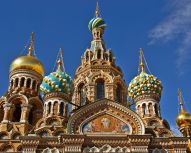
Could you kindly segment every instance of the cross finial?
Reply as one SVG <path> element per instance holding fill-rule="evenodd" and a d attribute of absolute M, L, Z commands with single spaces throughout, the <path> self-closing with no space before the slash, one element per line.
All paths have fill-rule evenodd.
<path fill-rule="evenodd" d="M 62 71 L 62 69 L 65 73 L 65 67 L 64 66 L 62 53 L 62 49 L 60 48 L 59 52 L 59 56 L 57 62 L 58 68 L 57 66 L 57 71 Z"/>
<path fill-rule="evenodd" d="M 144 68 L 143 57 L 143 51 L 141 47 L 140 49 L 140 66 L 141 72 L 144 72 Z"/>
<path fill-rule="evenodd" d="M 178 90 L 178 98 L 180 106 L 181 111 L 184 111 L 183 105 L 182 94 L 180 87 Z"/>
<path fill-rule="evenodd" d="M 34 49 L 34 32 L 32 32 L 30 38 L 30 42 L 28 50 L 28 55 L 31 56 L 32 56 L 32 53 Z"/>
<path fill-rule="evenodd" d="M 100 13 L 99 12 L 99 7 L 98 0 L 96 2 L 96 9 L 95 13 L 96 17 L 99 17 Z"/>

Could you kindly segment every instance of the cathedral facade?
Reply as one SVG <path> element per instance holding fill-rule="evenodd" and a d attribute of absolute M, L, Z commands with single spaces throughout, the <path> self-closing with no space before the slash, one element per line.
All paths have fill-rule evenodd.
<path fill-rule="evenodd" d="M 142 48 L 140 51 L 140 73 L 127 85 L 123 78 L 123 73 L 120 67 L 116 65 L 115 58 L 111 49 L 107 50 L 103 38 L 104 31 L 106 27 L 104 20 L 99 16 L 99 10 L 97 5 L 94 19 L 90 20 L 88 27 L 92 35 L 92 40 L 90 46 L 84 53 L 81 58 L 81 64 L 76 70 L 74 80 L 64 71 L 61 49 L 57 61 L 57 70 L 44 77 L 44 68 L 42 63 L 33 55 L 34 43 L 34 33 L 31 34 L 31 39 L 27 55 L 16 58 L 10 66 L 9 81 L 8 91 L 0 99 L 0 152 L 41 153 L 125 153 L 187 153 L 191 147 L 190 139 L 191 129 L 191 115 L 184 110 L 180 90 L 179 93 L 179 98 L 181 109 L 180 113 L 177 117 L 177 123 L 184 137 L 179 137 L 175 136 L 166 120 L 162 118 L 160 111 L 160 99 L 162 95 L 162 84 L 160 80 L 153 75 L 146 73 L 144 65 Z M 132 102 L 128 102 L 130 98 Z M 135 108 L 130 107 L 134 105 Z"/>

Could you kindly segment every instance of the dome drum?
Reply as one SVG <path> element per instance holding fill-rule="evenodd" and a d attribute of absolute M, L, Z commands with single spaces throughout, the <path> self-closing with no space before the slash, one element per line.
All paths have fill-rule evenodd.
<path fill-rule="evenodd" d="M 46 101 L 50 99 L 54 99 L 57 98 L 55 99 L 61 98 L 67 100 L 65 101 L 70 101 L 71 99 L 71 97 L 65 93 L 61 92 L 54 92 L 52 93 L 47 93 L 44 97 L 44 101 Z"/>

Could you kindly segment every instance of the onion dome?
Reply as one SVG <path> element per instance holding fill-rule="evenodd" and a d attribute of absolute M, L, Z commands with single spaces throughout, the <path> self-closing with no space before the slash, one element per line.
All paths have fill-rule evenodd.
<path fill-rule="evenodd" d="M 142 49 L 140 49 L 140 63 L 141 73 L 132 80 L 129 85 L 128 90 L 128 95 L 133 99 L 137 98 L 138 96 L 145 95 L 152 95 L 158 99 L 160 99 L 162 91 L 162 87 L 161 82 L 159 79 L 152 75 L 146 73 L 144 69 L 144 66 L 142 58 L 143 52 L 142 54 Z"/>
<path fill-rule="evenodd" d="M 49 93 L 60 92 L 64 93 L 70 96 L 72 95 L 73 89 L 73 81 L 71 77 L 67 74 L 65 72 L 63 64 L 61 49 L 60 51 L 60 56 L 58 62 L 57 60 L 58 67 L 56 71 L 51 73 L 47 76 L 45 76 L 41 85 L 40 88 L 41 91 L 44 95 Z"/>
<path fill-rule="evenodd" d="M 89 30 L 91 31 L 95 28 L 99 28 L 104 30 L 106 26 L 106 25 L 103 19 L 99 17 L 99 12 L 98 1 L 97 3 L 95 15 L 97 16 L 90 20 L 90 21 L 88 25 Z"/>
<path fill-rule="evenodd" d="M 31 40 L 30 45 L 28 51 L 29 51 L 28 55 L 24 56 L 21 56 L 15 59 L 12 63 L 10 67 L 10 72 L 11 72 L 15 70 L 22 69 L 30 70 L 34 71 L 43 76 L 44 74 L 44 69 L 43 65 L 37 58 L 32 55 L 32 52 L 34 48 L 34 33 L 32 33 L 31 36 Z"/>
<path fill-rule="evenodd" d="M 182 94 L 179 88 L 178 92 L 178 96 L 180 104 L 180 108 L 181 110 L 179 114 L 176 118 L 176 122 L 177 124 L 180 128 L 188 126 L 191 126 L 191 114 L 185 111 L 183 105 L 182 98 Z"/>

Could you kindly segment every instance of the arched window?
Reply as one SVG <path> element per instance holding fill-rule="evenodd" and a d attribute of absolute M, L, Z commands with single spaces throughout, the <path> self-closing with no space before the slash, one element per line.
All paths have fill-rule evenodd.
<path fill-rule="evenodd" d="M 13 79 L 11 80 L 10 89 L 14 88 L 13 87 Z"/>
<path fill-rule="evenodd" d="M 36 85 L 36 81 L 34 80 L 32 84 L 32 89 L 35 90 Z"/>
<path fill-rule="evenodd" d="M 29 78 L 27 79 L 27 83 L 26 87 L 29 88 L 30 88 L 31 83 L 31 79 Z"/>
<path fill-rule="evenodd" d="M 155 107 L 155 112 L 156 116 L 159 116 L 158 111 L 158 107 L 156 103 L 154 107 Z"/>
<path fill-rule="evenodd" d="M 82 105 L 83 107 L 86 103 L 86 93 L 85 88 L 83 83 L 81 84 L 80 84 L 78 88 L 78 93 L 81 107 Z"/>
<path fill-rule="evenodd" d="M 142 107 L 142 111 L 144 116 L 146 113 L 146 104 L 143 104 Z"/>
<path fill-rule="evenodd" d="M 60 104 L 59 112 L 62 117 L 63 115 L 63 114 L 64 110 L 63 112 L 64 107 L 64 103 L 62 101 Z"/>
<path fill-rule="evenodd" d="M 13 118 L 12 121 L 15 122 L 20 122 L 21 114 L 21 104 L 19 103 L 17 103 L 14 105 L 15 107 L 13 114 Z"/>
<path fill-rule="evenodd" d="M 15 80 L 15 87 L 19 87 L 18 86 L 19 79 L 17 77 Z"/>
<path fill-rule="evenodd" d="M 51 102 L 49 102 L 48 105 L 48 114 L 52 113 L 51 112 Z"/>
<path fill-rule="evenodd" d="M 153 107 L 152 103 L 149 103 L 148 108 L 150 116 L 151 115 L 153 115 Z"/>
<path fill-rule="evenodd" d="M 55 116 L 58 112 L 58 103 L 59 102 L 55 101 L 53 107 L 53 113 Z"/>
<path fill-rule="evenodd" d="M 97 59 L 101 59 L 101 50 L 98 50 L 97 53 Z"/>
<path fill-rule="evenodd" d="M 20 88 L 21 87 L 23 87 L 24 86 L 25 78 L 21 78 Z"/>
<path fill-rule="evenodd" d="M 104 80 L 100 79 L 99 78 L 96 82 L 96 99 L 101 99 L 105 98 L 105 89 Z"/>
<path fill-rule="evenodd" d="M 122 102 L 122 96 L 121 85 L 119 84 L 117 84 L 116 93 L 116 101 L 120 103 Z"/>

